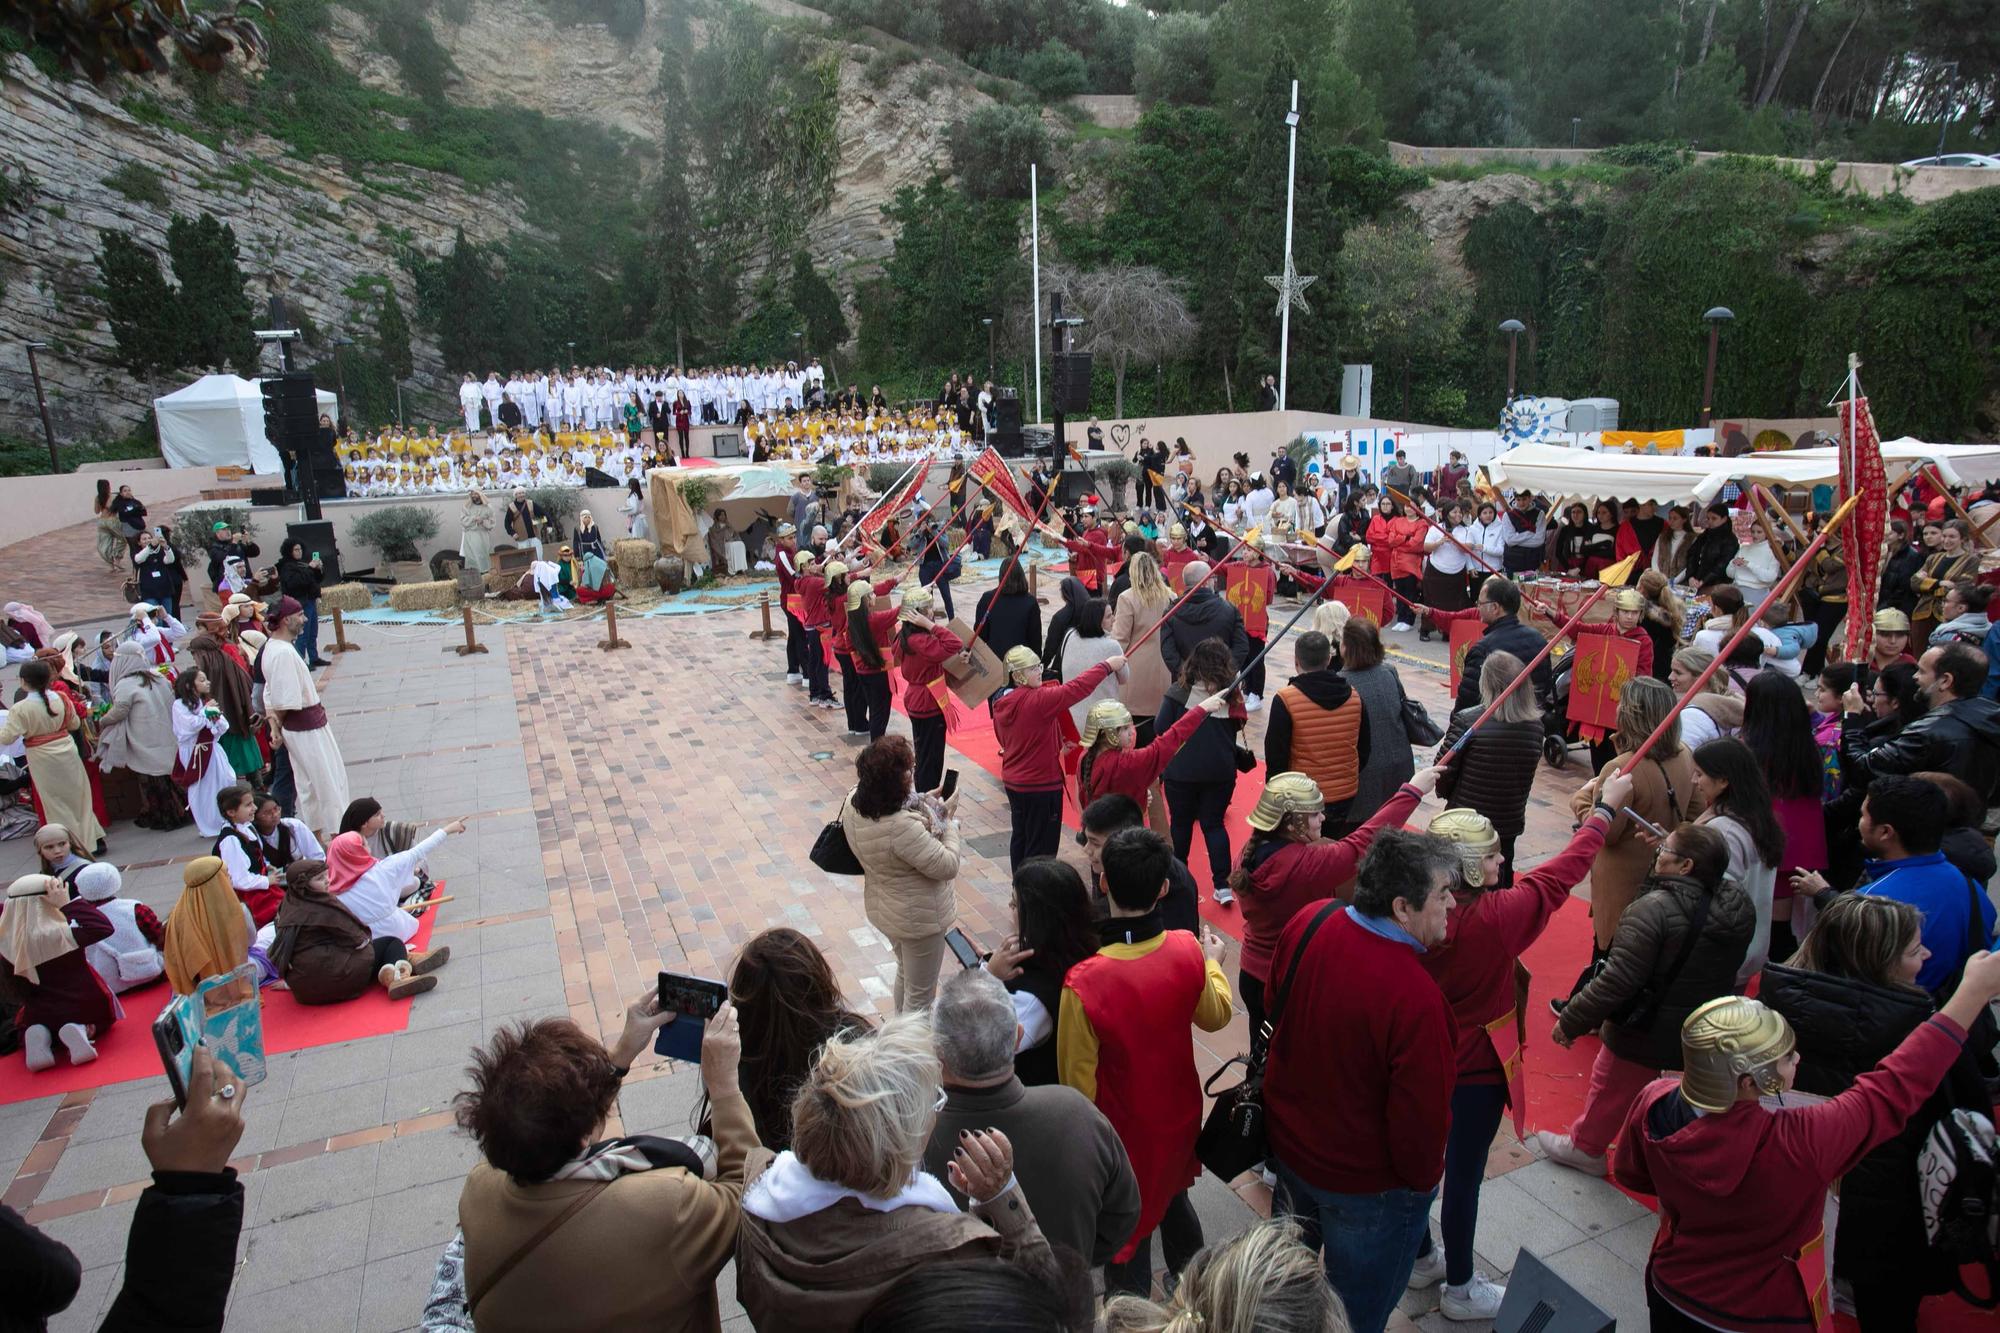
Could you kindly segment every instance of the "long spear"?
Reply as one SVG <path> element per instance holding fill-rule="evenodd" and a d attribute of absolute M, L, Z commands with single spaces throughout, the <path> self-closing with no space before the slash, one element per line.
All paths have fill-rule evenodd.
<path fill-rule="evenodd" d="M 1761 622 L 1764 612 L 1778 600 L 1802 574 L 1807 562 L 1820 551 L 1833 534 L 1850 515 L 1858 503 L 1861 494 L 1857 491 L 1838 508 L 1821 531 L 1796 559 L 1683 694 L 1653 731 L 1628 758 L 1619 772 L 1629 774 L 1670 727 L 1675 724 L 1679 715 L 1726 663 L 1735 650 Z"/>
<path fill-rule="evenodd" d="M 1549 638 L 1542 649 L 1492 702 L 1488 704 L 1453 745 L 1447 755 L 1448 759 L 1462 749 L 1478 729 L 1504 702 L 1549 657 L 1557 643 L 1564 639 L 1598 602 L 1616 587 L 1623 586 L 1637 564 L 1636 553 L 1600 571 L 1598 588 L 1554 635 Z"/>
<path fill-rule="evenodd" d="M 977 639 L 998 603 L 998 592 L 1005 584 L 1011 571 L 1016 567 L 1027 545 L 1041 526 L 1043 517 L 1057 490 L 1056 486 L 1052 484 L 1045 489 L 1043 499 L 1036 511 L 1029 527 L 1003 567 L 985 616 L 980 619 L 974 628 L 972 638 Z M 967 542 L 971 539 L 968 533 Z"/>
<path fill-rule="evenodd" d="M 911 569 L 915 570 L 921 566 L 923 560 L 946 534 L 951 526 L 962 519 L 977 497 L 969 492 L 966 501 L 944 522 L 912 562 Z M 954 551 L 942 564 L 947 568 L 958 552 Z M 932 586 L 939 580 L 935 578 L 922 586 L 927 588 Z M 972 534 L 968 532 L 966 539 L 968 543 Z"/>
<path fill-rule="evenodd" d="M 921 457 L 912 461 L 905 470 L 853 527 L 834 546 L 834 550 L 844 549 L 849 539 L 861 533 L 866 520 L 899 490 L 920 464 L 933 460 L 944 445 L 938 444 L 933 446 L 928 459 Z M 911 497 L 906 495 L 898 505 L 899 510 Z"/>
<path fill-rule="evenodd" d="M 1495 568 L 1483 553 L 1474 551 L 1459 540 L 1448 528 L 1422 509 L 1414 500 L 1392 487 L 1386 487 L 1386 491 L 1441 534 L 1471 560 L 1475 561 L 1489 574 L 1507 575 L 1504 568 Z M 1560 620 L 1560 611 L 1532 595 L 1516 580 L 1517 587 L 1521 587 L 1524 599 L 1551 621 Z"/>
<path fill-rule="evenodd" d="M 1289 633 L 1334 583 L 1334 578 L 1328 576 L 1303 602 L 1301 606 L 1277 633 L 1267 637 L 1262 648 L 1251 657 L 1224 692 L 1232 691 L 1240 685 L 1255 666 Z M 1359 545 L 1337 560 L 1334 568 L 1336 573 L 1347 573 L 1358 557 Z"/>
<path fill-rule="evenodd" d="M 1131 644 L 1126 646 L 1125 653 L 1128 657 L 1140 646 L 1152 638 L 1185 604 L 1205 584 L 1206 580 L 1185 590 L 1160 618 Z M 1261 535 L 1260 529 L 1253 525 L 1219 561 L 1214 562 L 1211 569 L 1226 563 L 1247 544 L 1257 541 Z"/>

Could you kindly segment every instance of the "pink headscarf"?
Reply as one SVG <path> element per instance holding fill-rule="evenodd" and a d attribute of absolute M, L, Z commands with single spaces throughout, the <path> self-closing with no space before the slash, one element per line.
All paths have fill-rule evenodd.
<path fill-rule="evenodd" d="M 337 896 L 352 888 L 366 872 L 376 864 L 376 858 L 370 853 L 362 836 L 357 832 L 341 833 L 333 838 L 328 846 L 327 865 L 330 891 Z"/>
<path fill-rule="evenodd" d="M 31 606 L 20 601 L 7 602 L 0 610 L 8 619 L 21 622 L 33 627 L 40 640 L 36 647 L 52 647 L 56 634 L 49 622 Z"/>

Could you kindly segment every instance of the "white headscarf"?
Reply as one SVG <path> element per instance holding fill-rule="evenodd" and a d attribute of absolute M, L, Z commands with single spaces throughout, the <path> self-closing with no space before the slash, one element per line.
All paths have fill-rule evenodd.
<path fill-rule="evenodd" d="M 38 985 L 40 965 L 78 948 L 68 919 L 62 912 L 58 896 L 67 896 L 63 885 L 53 877 L 39 873 L 21 876 L 8 887 L 5 912 L 0 914 L 0 958 L 4 958 L 23 981 Z"/>

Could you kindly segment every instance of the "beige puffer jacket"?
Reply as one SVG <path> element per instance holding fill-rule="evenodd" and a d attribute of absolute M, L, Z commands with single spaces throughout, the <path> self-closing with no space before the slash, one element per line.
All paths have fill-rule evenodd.
<path fill-rule="evenodd" d="M 850 847 L 864 869 L 864 911 L 870 923 L 891 938 L 914 939 L 943 933 L 957 917 L 953 887 L 961 862 L 961 836 L 955 821 L 948 824 L 942 839 L 933 833 L 922 812 L 906 809 L 876 820 L 857 813 L 851 802 L 845 805 L 841 816 Z"/>

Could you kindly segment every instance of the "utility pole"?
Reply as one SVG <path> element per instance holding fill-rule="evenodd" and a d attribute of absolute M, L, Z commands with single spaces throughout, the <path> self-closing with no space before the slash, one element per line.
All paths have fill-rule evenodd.
<path fill-rule="evenodd" d="M 27 355 L 52 472 L 57 473 L 61 472 L 50 416 L 40 375 L 36 352 L 49 349 L 49 344 L 31 341 L 26 344 Z"/>

